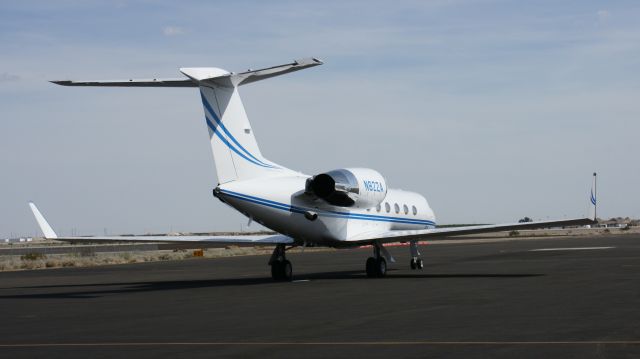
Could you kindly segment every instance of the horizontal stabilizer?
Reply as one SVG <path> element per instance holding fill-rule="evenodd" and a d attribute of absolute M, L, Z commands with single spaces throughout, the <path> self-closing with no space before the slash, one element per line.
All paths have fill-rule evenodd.
<path fill-rule="evenodd" d="M 322 61 L 314 58 L 306 58 L 297 60 L 292 63 L 256 70 L 251 70 L 233 75 L 241 80 L 237 83 L 240 85 L 246 84 L 273 77 L 308 68 L 324 64 Z"/>
<path fill-rule="evenodd" d="M 323 62 L 314 58 L 304 58 L 286 64 L 255 70 L 249 70 L 242 72 L 236 73 L 217 68 L 200 67 L 188 68 L 181 68 L 180 71 L 188 78 L 167 78 L 112 80 L 83 81 L 63 80 L 51 81 L 52 83 L 64 86 L 86 86 L 109 87 L 199 87 L 201 82 L 210 82 L 219 86 L 232 87 L 246 84 L 323 64 Z"/>
<path fill-rule="evenodd" d="M 218 86 L 229 87 L 238 86 L 304 69 L 316 66 L 323 64 L 323 62 L 314 58 L 305 58 L 286 64 L 255 70 L 250 69 L 244 72 L 237 73 L 229 72 L 225 70 L 217 68 L 181 68 L 180 71 L 195 82 L 210 83 Z"/>
<path fill-rule="evenodd" d="M 187 78 L 172 78 L 170 79 L 140 79 L 118 80 L 96 81 L 72 81 L 68 80 L 56 81 L 51 81 L 52 83 L 64 86 L 87 86 L 110 87 L 198 87 L 198 84 Z"/>

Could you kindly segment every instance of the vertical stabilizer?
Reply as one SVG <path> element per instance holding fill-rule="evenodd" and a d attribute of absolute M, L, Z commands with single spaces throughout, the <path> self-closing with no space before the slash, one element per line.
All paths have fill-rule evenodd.
<path fill-rule="evenodd" d="M 589 216 L 590 219 L 594 221 L 596 220 L 597 212 L 597 187 L 596 189 L 597 181 L 597 175 L 594 171 L 593 175 L 592 184 L 590 195 Z"/>
<path fill-rule="evenodd" d="M 204 109 L 205 119 L 208 129 L 219 183 L 256 178 L 282 172 L 283 168 L 267 160 L 262 156 L 236 86 L 223 86 L 212 83 L 201 82 L 200 91 Z"/>

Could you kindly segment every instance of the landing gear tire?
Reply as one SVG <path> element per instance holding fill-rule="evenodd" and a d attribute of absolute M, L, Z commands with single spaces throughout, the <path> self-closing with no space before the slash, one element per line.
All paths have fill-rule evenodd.
<path fill-rule="evenodd" d="M 291 261 L 285 260 L 283 261 L 278 261 L 271 264 L 271 274 L 273 279 L 277 281 L 292 281 L 293 277 L 292 272 L 292 266 Z"/>
<path fill-rule="evenodd" d="M 292 265 L 290 261 L 286 260 L 282 263 L 282 280 L 287 281 L 292 281 L 293 279 Z"/>
<path fill-rule="evenodd" d="M 273 279 L 277 281 L 291 281 L 293 277 L 292 272 L 292 266 L 290 261 L 286 260 L 275 262 L 271 264 L 271 274 Z"/>
<path fill-rule="evenodd" d="M 387 270 L 387 263 L 381 252 L 385 249 L 378 244 L 373 245 L 374 252 L 374 256 L 367 259 L 366 265 L 366 269 L 367 277 L 372 278 L 380 278 L 386 276 Z"/>
<path fill-rule="evenodd" d="M 382 277 L 386 276 L 387 270 L 387 265 L 386 260 L 382 257 L 380 257 L 376 259 L 376 277 L 382 278 Z"/>
<path fill-rule="evenodd" d="M 275 262 L 271 264 L 271 271 L 272 279 L 278 281 L 283 277 L 283 267 L 281 262 Z"/>
<path fill-rule="evenodd" d="M 371 257 L 369 257 L 366 262 L 366 271 L 367 277 L 372 278 L 376 277 L 376 262 L 375 258 Z"/>
<path fill-rule="evenodd" d="M 424 268 L 424 264 L 422 259 L 420 258 L 412 258 L 410 264 L 410 268 L 413 270 L 419 269 L 420 270 Z"/>
<path fill-rule="evenodd" d="M 280 281 L 292 281 L 293 277 L 292 266 L 291 262 L 286 259 L 286 248 L 284 244 L 278 244 L 274 250 L 269 261 L 269 265 L 271 266 L 271 273 L 273 280 Z"/>

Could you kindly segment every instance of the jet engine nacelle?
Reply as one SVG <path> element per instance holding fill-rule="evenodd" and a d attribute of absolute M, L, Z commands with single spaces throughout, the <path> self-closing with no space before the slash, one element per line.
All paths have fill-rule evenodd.
<path fill-rule="evenodd" d="M 305 189 L 306 193 L 314 195 L 335 206 L 367 208 L 375 207 L 383 201 L 386 196 L 387 190 L 386 182 L 380 173 L 372 169 L 360 168 L 347 168 L 334 170 L 314 176 L 307 180 Z"/>

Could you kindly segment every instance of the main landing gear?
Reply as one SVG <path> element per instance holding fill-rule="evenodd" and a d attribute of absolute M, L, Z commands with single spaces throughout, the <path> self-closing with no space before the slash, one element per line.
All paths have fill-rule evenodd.
<path fill-rule="evenodd" d="M 424 265 L 423 260 L 419 257 L 420 255 L 418 248 L 418 242 L 416 241 L 411 241 L 410 244 L 410 251 L 411 255 L 410 268 L 413 270 L 419 269 L 423 269 Z"/>
<path fill-rule="evenodd" d="M 372 278 L 380 278 L 386 276 L 387 270 L 387 263 L 385 259 L 381 254 L 381 250 L 378 244 L 374 244 L 373 249 L 374 247 L 374 257 L 369 257 L 366 262 L 366 271 L 367 277 Z"/>
<path fill-rule="evenodd" d="M 293 277 L 292 268 L 291 262 L 286 259 L 286 248 L 284 244 L 278 244 L 274 250 L 269 263 L 271 267 L 271 274 L 273 279 L 277 281 L 292 281 Z"/>

